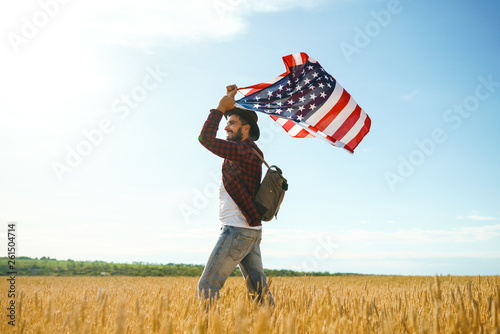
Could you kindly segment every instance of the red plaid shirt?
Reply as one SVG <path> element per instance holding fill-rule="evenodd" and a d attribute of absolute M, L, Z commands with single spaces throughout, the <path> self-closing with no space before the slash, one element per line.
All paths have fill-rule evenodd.
<path fill-rule="evenodd" d="M 260 184 L 262 173 L 262 162 L 254 153 L 251 148 L 255 149 L 263 156 L 262 152 L 257 146 L 251 138 L 241 141 L 229 141 L 215 138 L 223 113 L 217 109 L 212 109 L 202 129 L 199 139 L 200 143 L 213 153 L 225 159 L 222 166 L 222 178 L 225 189 L 237 205 L 246 219 L 250 226 L 257 226 L 261 225 L 261 220 L 253 201 Z"/>

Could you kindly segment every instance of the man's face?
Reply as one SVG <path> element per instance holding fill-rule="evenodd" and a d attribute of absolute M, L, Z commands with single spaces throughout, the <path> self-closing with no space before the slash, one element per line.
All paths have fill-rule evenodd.
<path fill-rule="evenodd" d="M 232 141 L 239 141 L 243 140 L 244 135 L 243 131 L 243 127 L 249 125 L 242 125 L 239 115 L 233 114 L 228 119 L 227 126 L 223 129 L 226 131 L 227 137 L 226 139 Z"/>

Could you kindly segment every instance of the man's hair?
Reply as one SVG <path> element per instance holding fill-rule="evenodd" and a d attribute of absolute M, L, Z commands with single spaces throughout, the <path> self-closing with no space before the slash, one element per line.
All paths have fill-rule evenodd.
<path fill-rule="evenodd" d="M 249 123 L 246 118 L 245 118 L 240 115 L 238 115 L 241 123 L 243 125 L 248 125 Z"/>
<path fill-rule="evenodd" d="M 231 115 L 235 115 L 238 116 L 242 125 L 248 125 L 249 123 L 246 118 L 242 116 L 237 113 L 229 113 L 228 116 L 229 118 Z"/>

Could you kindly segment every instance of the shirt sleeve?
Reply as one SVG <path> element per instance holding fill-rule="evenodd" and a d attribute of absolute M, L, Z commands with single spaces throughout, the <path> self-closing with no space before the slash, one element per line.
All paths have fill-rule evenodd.
<path fill-rule="evenodd" d="M 201 132 L 199 138 L 200 143 L 211 152 L 223 158 L 230 160 L 242 161 L 247 159 L 252 156 L 251 149 L 239 143 L 216 138 L 216 136 L 220 121 L 224 113 L 216 109 L 212 109 L 205 123 L 204 124 Z"/>

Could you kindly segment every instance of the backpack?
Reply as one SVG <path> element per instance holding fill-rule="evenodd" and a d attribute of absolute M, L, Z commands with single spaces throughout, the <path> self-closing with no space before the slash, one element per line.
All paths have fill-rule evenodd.
<path fill-rule="evenodd" d="M 252 148 L 254 152 L 267 167 L 268 169 L 262 181 L 254 200 L 256 208 L 263 221 L 270 221 L 273 217 L 277 218 L 277 214 L 284 197 L 285 193 L 288 189 L 288 185 L 287 181 L 283 176 L 281 169 L 274 165 L 269 166 L 260 154 L 256 150 Z"/>

